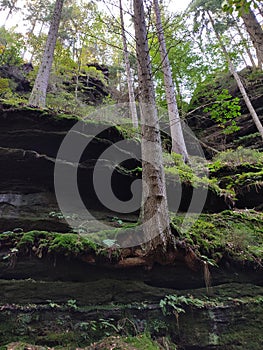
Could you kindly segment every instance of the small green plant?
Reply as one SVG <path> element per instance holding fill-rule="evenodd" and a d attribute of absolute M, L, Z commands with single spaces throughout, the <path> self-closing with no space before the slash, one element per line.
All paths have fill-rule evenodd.
<path fill-rule="evenodd" d="M 53 309 L 57 309 L 61 307 L 60 305 L 56 303 L 51 300 L 47 300 L 49 307 Z"/>
<path fill-rule="evenodd" d="M 230 95 L 227 89 L 223 89 L 221 93 L 215 96 L 216 100 L 212 105 L 205 108 L 204 111 L 206 113 L 210 113 L 211 118 L 217 122 L 223 128 L 226 135 L 231 134 L 239 130 L 240 128 L 236 123 L 235 119 L 241 115 L 241 108 L 239 104 L 240 99 L 238 97 L 234 98 Z"/>
<path fill-rule="evenodd" d="M 178 318 L 179 314 L 187 312 L 185 310 L 185 306 L 190 306 L 201 309 L 202 308 L 206 307 L 206 305 L 210 305 L 208 301 L 196 298 L 195 298 L 191 295 L 186 296 L 170 295 L 166 295 L 164 299 L 161 299 L 160 303 L 159 304 L 161 309 L 164 316 L 171 315 L 175 315 L 178 322 Z"/>
<path fill-rule="evenodd" d="M 121 226 L 123 223 L 123 221 L 117 217 L 113 217 L 111 220 L 112 222 L 116 222 L 117 223 Z"/>
<path fill-rule="evenodd" d="M 2 258 L 4 260 L 8 260 L 9 266 L 10 268 L 14 268 L 17 260 L 17 255 L 19 251 L 17 248 L 13 247 L 14 248 L 11 248 L 9 253 Z"/>
<path fill-rule="evenodd" d="M 186 298 L 175 295 L 167 295 L 163 300 L 162 298 L 159 304 L 161 308 L 162 312 L 165 316 L 173 314 L 177 314 L 177 315 L 181 313 L 185 313 L 185 311 L 181 306 L 182 302 L 185 301 Z"/>
<path fill-rule="evenodd" d="M 63 219 L 64 217 L 64 216 L 61 212 L 57 212 L 51 211 L 53 212 L 49 212 L 49 217 L 54 218 Z"/>
<path fill-rule="evenodd" d="M 78 308 L 77 303 L 78 302 L 74 299 L 70 299 L 68 300 L 67 301 L 67 306 L 72 309 L 76 310 Z"/>

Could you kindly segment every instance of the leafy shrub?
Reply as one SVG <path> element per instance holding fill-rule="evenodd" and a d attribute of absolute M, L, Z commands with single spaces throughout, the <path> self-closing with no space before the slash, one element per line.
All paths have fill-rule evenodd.
<path fill-rule="evenodd" d="M 238 97 L 234 98 L 230 95 L 227 89 L 223 89 L 221 93 L 215 96 L 216 100 L 212 105 L 205 108 L 204 111 L 206 113 L 210 113 L 211 118 L 217 122 L 224 130 L 223 132 L 226 134 L 230 134 L 236 132 L 241 128 L 237 126 L 235 119 L 241 115 L 241 107 L 239 104 L 240 99 Z"/>
<path fill-rule="evenodd" d="M 12 91 L 10 87 L 9 80 L 10 79 L 4 78 L 0 78 L 0 97 L 3 98 L 10 98 L 12 95 Z"/>
<path fill-rule="evenodd" d="M 23 38 L 22 34 L 16 33 L 13 29 L 7 30 L 2 26 L 0 29 L 0 64 L 3 65 L 8 65 L 10 66 L 15 65 L 19 65 L 24 62 L 21 56 L 21 51 L 24 46 Z"/>

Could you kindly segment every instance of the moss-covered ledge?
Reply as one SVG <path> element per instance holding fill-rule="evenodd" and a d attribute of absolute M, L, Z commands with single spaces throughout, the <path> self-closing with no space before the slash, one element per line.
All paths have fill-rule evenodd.
<path fill-rule="evenodd" d="M 170 244 L 166 255 L 159 252 L 145 252 L 143 248 L 139 246 L 128 248 L 121 248 L 121 246 L 128 245 L 129 241 L 142 234 L 141 228 L 134 223 L 125 223 L 119 220 L 118 227 L 98 232 L 85 234 L 71 233 L 60 233 L 41 231 L 22 232 L 18 230 L 10 231 L 0 234 L 0 243 L 1 269 L 6 271 L 10 268 L 14 268 L 18 262 L 26 258 L 39 260 L 43 264 L 53 260 L 54 264 L 59 260 L 76 261 L 93 266 L 123 269 L 140 267 L 150 270 L 156 265 L 170 266 L 176 269 L 177 264 L 183 264 L 189 269 L 198 274 L 206 267 L 217 270 L 217 267 L 229 265 L 242 269 L 246 268 L 261 272 L 263 257 L 263 213 L 250 210 L 240 210 L 232 211 L 228 210 L 217 214 L 206 214 L 187 216 L 183 214 L 174 214 L 171 218 L 171 224 L 176 246 Z"/>

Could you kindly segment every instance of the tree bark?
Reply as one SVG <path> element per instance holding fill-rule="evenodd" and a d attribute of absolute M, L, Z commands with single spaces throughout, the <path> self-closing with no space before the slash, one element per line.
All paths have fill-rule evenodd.
<path fill-rule="evenodd" d="M 39 68 L 37 76 L 29 99 L 29 105 L 36 106 L 36 107 L 45 108 L 46 102 L 46 96 L 49 78 L 52 65 L 55 47 L 58 34 L 59 25 L 62 11 L 64 0 L 56 0 L 55 7 L 52 19 L 49 30 L 46 44 L 40 67 Z"/>
<path fill-rule="evenodd" d="M 172 151 L 182 155 L 184 161 L 187 162 L 188 160 L 188 155 L 183 134 L 177 103 L 172 75 L 171 68 L 166 47 L 163 28 L 161 19 L 161 15 L 158 0 L 153 1 L 155 16 L 155 21 L 156 25 L 162 63 L 162 67 L 164 78 L 164 84 L 168 109 L 169 120 L 172 140 Z"/>
<path fill-rule="evenodd" d="M 123 46 L 123 51 L 125 66 L 126 68 L 127 80 L 129 97 L 130 109 L 133 126 L 134 128 L 138 128 L 138 119 L 136 106 L 134 90 L 133 85 L 133 81 L 131 73 L 131 69 L 130 65 L 129 56 L 127 45 L 127 41 L 125 31 L 124 21 L 123 14 L 122 2 L 123 1 L 119 0 L 120 16 L 121 23 L 121 27 Z"/>
<path fill-rule="evenodd" d="M 142 214 L 144 237 L 144 241 L 150 242 L 150 248 L 155 249 L 160 246 L 165 249 L 168 241 L 171 236 L 164 173 L 159 123 L 155 99 L 155 94 L 152 76 L 152 71 L 150 59 L 146 28 L 143 0 L 134 0 L 134 21 L 139 82 L 142 137 L 142 167 L 143 195 Z"/>
<path fill-rule="evenodd" d="M 244 10 L 242 10 L 240 14 L 244 22 L 247 31 L 250 37 L 254 47 L 255 47 L 258 60 L 258 65 L 260 66 L 263 62 L 263 32 L 262 28 L 255 15 L 253 11 L 249 8 L 248 13 Z"/>
<path fill-rule="evenodd" d="M 214 21 L 209 11 L 207 11 L 208 16 L 218 41 L 220 45 L 225 56 L 229 66 L 229 70 L 233 76 L 236 81 L 236 82 L 241 93 L 245 103 L 258 130 L 261 136 L 261 137 L 263 141 L 263 127 L 259 118 L 248 96 L 244 86 L 232 62 L 225 46 L 220 36 L 216 30 Z"/>

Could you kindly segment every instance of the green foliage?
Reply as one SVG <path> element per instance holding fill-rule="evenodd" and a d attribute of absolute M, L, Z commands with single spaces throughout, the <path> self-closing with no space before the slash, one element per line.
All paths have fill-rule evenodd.
<path fill-rule="evenodd" d="M 231 13 L 236 10 L 239 14 L 243 11 L 248 12 L 250 8 L 250 5 L 254 2 L 250 0 L 224 0 L 221 6 L 222 6 L 223 11 Z"/>
<path fill-rule="evenodd" d="M 230 95 L 227 89 L 223 89 L 221 93 L 213 97 L 217 100 L 212 105 L 205 108 L 204 111 L 206 113 L 210 113 L 211 118 L 217 122 L 224 130 L 222 131 L 226 134 L 230 134 L 236 132 L 241 128 L 237 126 L 235 119 L 241 115 L 241 111 L 240 113 L 241 108 L 239 104 L 240 99 L 238 97 L 234 98 Z M 230 120 L 230 125 L 229 123 Z"/>
<path fill-rule="evenodd" d="M 3 26 L 1 27 L 0 28 L 0 65 L 8 65 L 10 66 L 15 65 L 19 65 L 24 62 L 23 61 L 21 57 L 21 51 L 24 45 L 23 36 L 20 34 L 14 32 L 14 30 L 6 30 Z"/>
<path fill-rule="evenodd" d="M 85 117 L 93 112 L 95 107 L 84 104 L 77 102 L 73 94 L 69 92 L 61 90 L 57 91 L 59 92 L 53 93 L 48 93 L 47 95 L 46 104 L 47 108 L 49 108 L 55 111 L 56 112 L 60 112 L 62 111 L 66 113 L 76 114 L 74 115 Z"/>
<path fill-rule="evenodd" d="M 67 301 L 67 305 L 70 309 L 71 308 L 75 310 L 77 310 L 78 306 L 77 305 L 77 301 L 74 299 L 70 299 Z"/>
<path fill-rule="evenodd" d="M 116 125 L 116 128 L 125 139 L 135 139 L 139 140 L 139 137 L 138 130 L 133 127 L 131 121 L 128 119 L 122 119 L 123 123 L 120 125 Z"/>
<path fill-rule="evenodd" d="M 233 194 L 232 191 L 227 191 L 223 190 L 219 187 L 217 183 L 217 179 L 208 177 L 208 172 L 207 165 L 206 161 L 202 158 L 198 157 L 190 157 L 190 165 L 184 163 L 181 156 L 175 153 L 170 154 L 164 153 L 164 166 L 167 182 L 172 181 L 180 182 L 189 185 L 193 186 L 195 188 L 199 188 L 208 189 L 218 194 L 219 195 L 223 195 L 227 197 L 232 198 Z"/>
<path fill-rule="evenodd" d="M 248 148 L 244 148 L 241 146 L 236 149 L 237 150 L 230 149 L 226 151 L 221 152 L 216 155 L 213 160 L 216 162 L 218 161 L 229 166 L 235 167 L 239 165 L 244 165 L 248 164 L 252 165 L 255 164 L 259 164 L 257 165 L 263 164 L 263 153 L 253 149 Z"/>
<path fill-rule="evenodd" d="M 251 190 L 252 188 L 257 191 L 263 186 L 263 173 L 262 169 L 263 163 L 263 153 L 256 150 L 240 147 L 235 150 L 229 150 L 220 153 L 214 158 L 212 163 L 208 164 L 211 179 L 216 179 L 221 189 L 226 189 L 235 193 L 235 198 L 240 193 Z"/>
<path fill-rule="evenodd" d="M 10 98 L 12 95 L 12 91 L 10 87 L 9 80 L 10 79 L 4 78 L 0 78 L 0 97 L 3 98 Z"/>
<path fill-rule="evenodd" d="M 181 297 L 179 297 L 175 295 L 167 295 L 163 300 L 162 298 L 159 304 L 162 311 L 165 316 L 173 314 L 185 313 L 185 310 L 181 307 L 182 301 L 181 299 L 185 300 L 187 298 Z"/>
<path fill-rule="evenodd" d="M 82 68 L 84 73 L 87 78 L 92 78 L 100 80 L 106 87 L 108 84 L 107 80 L 106 80 L 104 75 L 103 72 L 95 67 L 91 66 L 85 66 Z"/>
<path fill-rule="evenodd" d="M 164 32 L 172 74 L 173 80 L 175 84 L 175 89 L 178 107 L 180 112 L 186 109 L 187 105 L 184 100 L 189 97 L 196 87 L 196 85 L 202 81 L 203 77 L 207 74 L 208 66 L 203 54 L 200 51 L 195 41 L 191 40 L 191 27 L 187 24 L 186 17 L 189 14 L 182 16 L 177 15 L 172 17 L 164 14 L 163 24 L 164 23 Z M 150 52 L 156 86 L 157 105 L 166 108 L 167 106 L 163 81 L 163 74 L 161 68 L 161 60 L 158 41 L 155 28 L 150 28 L 153 32 L 151 42 Z M 166 114 L 165 119 L 168 119 Z"/>
<path fill-rule="evenodd" d="M 171 154 L 165 153 L 163 154 L 163 158 L 165 170 L 166 174 L 171 174 L 179 176 L 180 181 L 191 184 L 195 186 L 203 179 L 205 181 L 208 173 L 206 166 L 206 161 L 199 157 L 190 157 L 190 164 L 185 164 L 182 158 L 182 156 L 176 153 L 172 152 Z"/>
<path fill-rule="evenodd" d="M 161 299 L 160 303 L 159 304 L 162 311 L 165 316 L 174 314 L 177 315 L 181 313 L 185 313 L 186 311 L 186 307 L 189 306 L 196 308 L 201 309 L 213 304 L 213 302 L 196 298 L 191 295 L 183 296 L 185 295 L 166 295 L 164 299 Z"/>

